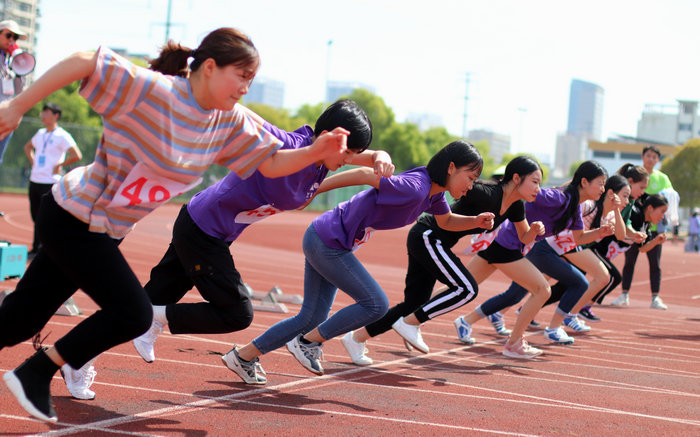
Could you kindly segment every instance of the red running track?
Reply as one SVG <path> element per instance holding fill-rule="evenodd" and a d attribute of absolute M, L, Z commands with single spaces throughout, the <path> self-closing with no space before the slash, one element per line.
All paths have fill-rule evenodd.
<path fill-rule="evenodd" d="M 389 332 L 368 343 L 374 366 L 363 368 L 352 365 L 339 340 L 329 341 L 324 348 L 326 376 L 314 378 L 282 348 L 261 358 L 268 375 L 267 387 L 248 387 L 220 363 L 220 356 L 235 343 L 246 343 L 286 315 L 258 311 L 249 330 L 226 335 L 161 335 L 156 345 L 156 362 L 147 365 L 129 343 L 117 347 L 97 359 L 96 400 L 81 401 L 71 398 L 58 375 L 51 386 L 60 423 L 51 426 L 29 417 L 1 383 L 0 388 L 0 434 L 5 435 L 211 435 L 511 435 L 700 435 L 700 255 L 683 253 L 682 243 L 664 245 L 662 295 L 669 307 L 667 311 L 651 310 L 646 257 L 640 257 L 628 309 L 600 305 L 595 311 L 604 319 L 589 334 L 577 335 L 575 346 L 546 345 L 540 331 L 528 332 L 528 340 L 546 351 L 537 361 L 511 360 L 501 355 L 503 341 L 486 322 L 475 325 L 476 345 L 464 346 L 456 339 L 452 321 L 461 311 L 423 325 L 423 336 L 432 348 L 429 355 L 406 351 L 396 333 Z M 293 211 L 267 219 L 248 229 L 232 247 L 234 258 L 245 279 L 255 290 L 266 290 L 278 284 L 285 293 L 301 294 L 303 283 L 302 234 L 315 214 Z M 401 298 L 406 263 L 405 238 L 408 228 L 377 232 L 357 254 L 384 288 L 393 304 Z M 178 205 L 166 205 L 143 220 L 121 245 L 127 258 L 142 281 L 166 249 Z M 0 222 L 0 238 L 19 244 L 30 244 L 32 229 L 26 196 L 0 195 L 0 208 L 6 215 Z M 74 296 L 84 315 L 71 317 L 55 316 L 44 330 L 49 345 L 97 307 L 82 291 Z M 5 372 L 19 365 L 33 351 L 30 342 L 0 351 L 0 371 Z M 505 289 L 509 281 L 498 272 L 482 285 L 479 296 L 464 312 Z M 334 309 L 352 302 L 340 292 Z M 548 320 L 553 309 L 546 308 L 537 316 L 540 321 Z M 17 280 L 6 280 L 0 289 L 12 288 Z M 200 298 L 195 291 L 184 298 L 192 302 Z M 506 322 L 512 325 L 515 315 L 507 313 Z M 289 305 L 292 315 L 299 306 Z"/>

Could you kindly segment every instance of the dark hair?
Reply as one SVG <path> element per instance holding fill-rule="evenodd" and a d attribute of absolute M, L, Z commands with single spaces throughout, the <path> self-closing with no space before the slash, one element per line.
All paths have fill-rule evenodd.
<path fill-rule="evenodd" d="M 620 192 L 625 187 L 630 185 L 627 178 L 619 174 L 614 174 L 608 178 L 605 184 L 605 191 L 595 203 L 596 206 L 594 219 L 591 224 L 591 228 L 596 228 L 600 227 L 604 206 L 605 199 L 606 199 L 608 190 L 612 190 L 616 194 Z M 589 214 L 593 212 L 592 210 Z"/>
<path fill-rule="evenodd" d="M 514 175 L 516 174 L 520 175 L 522 179 L 538 170 L 542 171 L 540 164 L 534 159 L 525 155 L 521 155 L 512 159 L 506 166 L 503 177 L 499 181 L 500 184 L 505 184 L 511 181 Z"/>
<path fill-rule="evenodd" d="M 634 183 L 639 182 L 649 177 L 648 173 L 644 167 L 630 163 L 626 163 L 616 172 L 624 177 L 631 179 Z"/>
<path fill-rule="evenodd" d="M 337 127 L 341 127 L 349 131 L 350 134 L 347 139 L 347 147 L 355 152 L 360 153 L 368 148 L 372 140 L 372 125 L 370 120 L 365 111 L 361 109 L 355 101 L 348 99 L 341 99 L 330 105 L 318 118 L 315 125 L 314 134 L 317 138 L 324 131 L 331 131 Z"/>
<path fill-rule="evenodd" d="M 467 166 L 469 170 L 476 170 L 480 173 L 483 166 L 483 159 L 477 149 L 469 142 L 462 140 L 457 140 L 445 146 L 432 157 L 426 166 L 430 177 L 431 181 L 445 188 L 447 181 L 447 174 L 450 163 L 454 163 L 455 167 L 459 168 Z"/>
<path fill-rule="evenodd" d="M 574 174 L 572 181 L 564 188 L 564 192 L 569 196 L 569 202 L 564 206 L 564 210 L 560 217 L 555 221 L 554 226 L 553 233 L 557 234 L 562 231 L 572 222 L 580 200 L 579 189 L 584 178 L 589 182 L 601 176 L 607 176 L 606 170 L 596 161 L 589 160 L 584 162 L 579 166 Z"/>
<path fill-rule="evenodd" d="M 161 49 L 159 56 L 150 62 L 150 69 L 164 74 L 187 77 L 190 71 L 194 73 L 207 58 L 212 58 L 218 67 L 230 65 L 239 66 L 257 65 L 259 61 L 259 53 L 248 36 L 233 28 L 220 28 L 211 32 L 203 39 L 198 48 L 194 50 L 169 40 Z M 187 61 L 190 57 L 194 58 L 188 68 Z"/>
<path fill-rule="evenodd" d="M 659 194 L 647 195 L 642 204 L 642 211 L 645 212 L 647 207 L 651 206 L 654 209 L 664 206 L 668 206 L 668 202 L 665 197 Z"/>
<path fill-rule="evenodd" d="M 54 115 L 58 115 L 59 120 L 62 113 L 62 108 L 56 103 L 52 102 L 48 102 L 43 105 L 42 111 L 47 110 L 51 111 Z"/>
<path fill-rule="evenodd" d="M 655 152 L 658 156 L 660 159 L 661 155 L 660 151 L 658 147 L 654 145 L 648 145 L 643 148 L 642 155 L 646 154 L 647 151 L 651 151 Z"/>

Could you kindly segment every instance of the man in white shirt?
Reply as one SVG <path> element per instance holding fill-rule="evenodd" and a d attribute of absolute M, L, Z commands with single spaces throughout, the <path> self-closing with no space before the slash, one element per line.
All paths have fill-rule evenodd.
<path fill-rule="evenodd" d="M 30 210 L 32 219 L 35 223 L 34 239 L 33 244 L 28 256 L 33 257 L 39 249 L 40 241 L 36 231 L 36 218 L 39 208 L 41 197 L 50 191 L 54 183 L 60 179 L 62 167 L 77 162 L 83 157 L 71 135 L 57 124 L 62 111 L 58 104 L 50 102 L 44 105 L 40 115 L 41 120 L 45 127 L 39 130 L 24 147 L 24 151 L 32 166 L 29 188 Z"/>

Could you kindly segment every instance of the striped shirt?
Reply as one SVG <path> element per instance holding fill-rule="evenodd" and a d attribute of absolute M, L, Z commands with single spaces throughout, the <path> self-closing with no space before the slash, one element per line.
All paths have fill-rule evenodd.
<path fill-rule="evenodd" d="M 89 226 L 89 231 L 105 233 L 114 238 L 123 238 L 137 221 L 168 200 L 198 185 L 203 172 L 213 163 L 227 167 L 245 179 L 283 144 L 268 132 L 238 104 L 230 111 L 202 109 L 194 98 L 188 79 L 166 75 L 136 66 L 108 49 L 101 47 L 97 53 L 96 70 L 82 82 L 80 93 L 103 118 L 104 130 L 92 164 L 74 169 L 63 177 L 51 190 L 59 205 Z"/>

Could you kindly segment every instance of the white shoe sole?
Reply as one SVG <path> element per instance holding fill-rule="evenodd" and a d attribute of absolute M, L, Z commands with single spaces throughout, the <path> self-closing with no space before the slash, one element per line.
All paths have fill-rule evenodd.
<path fill-rule="evenodd" d="M 351 359 L 353 363 L 359 366 L 368 366 L 373 364 L 373 360 L 365 355 L 364 354 L 358 359 L 352 356 L 350 352 L 350 348 L 347 343 L 355 340 L 346 340 L 346 336 L 341 337 L 341 342 L 346 350 Z"/>
<path fill-rule="evenodd" d="M 236 374 L 245 384 L 252 385 L 266 385 L 267 381 L 251 380 L 249 376 L 244 373 L 245 377 L 239 373 L 239 368 L 235 366 L 233 367 L 230 366 L 226 358 L 227 354 L 220 356 L 223 363 L 228 369 Z M 242 368 L 241 371 L 245 372 Z"/>
<path fill-rule="evenodd" d="M 51 417 L 47 416 L 36 408 L 26 396 L 20 380 L 16 376 L 13 371 L 4 373 L 3 378 L 7 386 L 18 401 L 22 408 L 31 415 L 46 422 L 53 423 L 57 423 L 57 417 Z"/>

